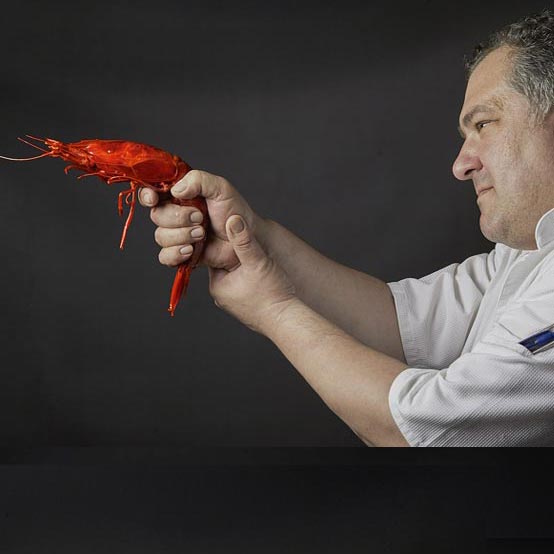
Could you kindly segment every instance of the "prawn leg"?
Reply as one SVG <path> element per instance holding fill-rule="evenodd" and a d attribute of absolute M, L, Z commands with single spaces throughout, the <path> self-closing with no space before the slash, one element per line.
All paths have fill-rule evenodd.
<path fill-rule="evenodd" d="M 118 197 L 118 210 L 121 216 L 123 210 L 122 205 L 123 200 L 123 195 L 125 195 L 125 203 L 130 205 L 129 211 L 123 230 L 120 243 L 120 249 L 123 250 L 127 235 L 128 229 L 132 221 L 134 215 L 136 203 L 136 192 L 139 184 L 133 181 L 130 181 L 131 188 L 127 190 L 120 193 Z M 128 200 L 130 194 L 131 200 L 129 204 Z"/>
<path fill-rule="evenodd" d="M 129 178 L 125 176 L 113 176 L 106 179 L 106 183 L 109 185 L 116 183 L 129 181 Z"/>
<path fill-rule="evenodd" d="M 79 175 L 77 178 L 79 180 L 83 178 L 84 178 L 92 176 L 98 176 L 101 178 L 105 179 L 105 177 L 102 172 L 90 172 L 92 173 L 87 173 Z M 74 166 L 69 166 L 69 169 L 72 169 L 70 168 Z"/>
<path fill-rule="evenodd" d="M 73 169 L 82 169 L 79 166 L 75 165 L 69 165 L 64 168 L 64 173 L 67 175 L 70 170 Z"/>
<path fill-rule="evenodd" d="M 128 195 L 133 192 L 133 191 L 132 187 L 131 189 L 125 190 L 119 193 L 118 196 L 118 203 L 117 201 L 118 209 L 118 213 L 120 217 L 123 215 L 123 199 L 125 196 L 125 202 L 127 205 L 129 204 L 127 200 Z"/>

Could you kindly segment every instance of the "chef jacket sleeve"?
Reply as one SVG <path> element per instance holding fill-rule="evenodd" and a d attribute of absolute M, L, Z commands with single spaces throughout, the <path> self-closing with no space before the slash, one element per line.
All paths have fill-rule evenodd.
<path fill-rule="evenodd" d="M 389 393 L 389 404 L 393 417 L 409 444 L 415 446 L 554 446 L 554 340 L 535 352 L 522 344 L 525 340 L 554 326 L 554 267 L 542 273 L 516 300 L 510 301 L 489 330 L 471 351 L 465 353 L 441 369 L 420 367 L 411 367 L 400 373 L 394 380 Z M 452 316 L 464 323 L 470 310 L 462 309 L 462 302 L 455 316 L 446 315 L 445 323 L 453 321 Z M 482 258 L 480 271 L 484 270 L 486 260 Z M 440 326 L 433 324 L 434 332 L 440 332 Z M 452 284 L 446 290 L 452 292 Z"/>
<path fill-rule="evenodd" d="M 496 247 L 492 252 L 473 256 L 460 263 L 455 263 L 420 279 L 409 278 L 396 282 L 387 283 L 393 295 L 397 314 L 403 348 L 407 364 L 413 367 L 442 368 L 453 362 L 460 354 L 487 287 L 495 274 L 498 255 Z"/>

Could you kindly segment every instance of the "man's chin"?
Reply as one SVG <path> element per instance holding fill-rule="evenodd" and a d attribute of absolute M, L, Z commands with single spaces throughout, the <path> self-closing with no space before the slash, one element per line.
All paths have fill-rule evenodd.
<path fill-rule="evenodd" d="M 509 232 L 515 229 L 507 226 L 503 227 L 499 221 L 493 222 L 496 224 L 491 226 L 491 222 L 486 220 L 481 214 L 480 221 L 480 228 L 483 235 L 487 240 L 493 243 L 500 243 L 516 250 L 535 250 L 537 247 L 533 235 L 524 240 L 519 236 Z"/>
<path fill-rule="evenodd" d="M 482 234 L 485 238 L 491 242 L 495 243 L 502 242 L 501 237 L 500 239 L 494 231 L 488 223 L 484 215 L 483 216 L 482 212 L 479 221 L 480 229 Z"/>

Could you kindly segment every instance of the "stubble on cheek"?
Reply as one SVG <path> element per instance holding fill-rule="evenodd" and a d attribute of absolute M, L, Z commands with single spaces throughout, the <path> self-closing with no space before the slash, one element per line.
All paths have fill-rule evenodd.
<path fill-rule="evenodd" d="M 505 191 L 500 195 L 496 189 L 492 189 L 480 203 L 481 214 L 480 219 L 480 225 L 483 235 L 489 240 L 495 243 L 501 243 L 515 249 L 531 250 L 535 248 L 534 234 L 535 222 L 534 208 L 537 204 L 539 196 L 535 187 L 525 190 L 522 186 L 520 190 Z"/>
<path fill-rule="evenodd" d="M 520 141 L 510 133 L 506 133 L 502 138 L 498 137 L 498 142 L 489 160 L 494 170 L 489 183 L 493 188 L 478 200 L 481 213 L 479 222 L 482 233 L 490 242 L 501 243 L 511 246 L 521 242 L 523 232 L 525 225 L 522 225 L 521 210 L 528 206 L 524 190 L 525 177 L 520 178 L 521 167 L 523 158 Z"/>
<path fill-rule="evenodd" d="M 497 198 L 492 198 L 496 195 L 496 191 L 494 188 L 486 193 L 479 199 L 479 204 L 480 214 L 479 223 L 482 234 L 491 242 L 499 242 L 503 234 L 502 231 L 502 222 L 496 209 L 496 202 Z"/>

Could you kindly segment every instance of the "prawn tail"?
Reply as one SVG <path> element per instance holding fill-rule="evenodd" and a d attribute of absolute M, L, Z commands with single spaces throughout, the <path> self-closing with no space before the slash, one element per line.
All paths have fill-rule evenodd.
<path fill-rule="evenodd" d="M 184 263 L 179 266 L 176 272 L 170 296 L 168 311 L 171 315 L 173 317 L 176 308 L 180 300 L 186 293 L 190 277 L 191 269 L 191 263 Z"/>

